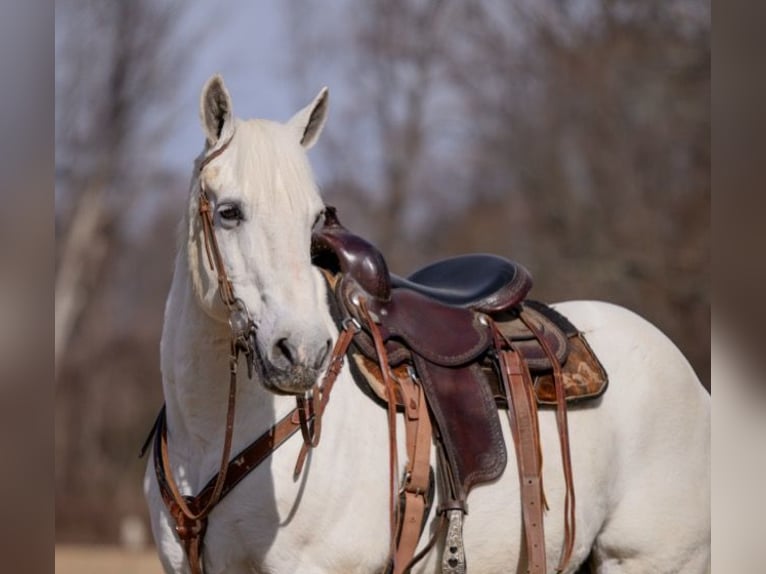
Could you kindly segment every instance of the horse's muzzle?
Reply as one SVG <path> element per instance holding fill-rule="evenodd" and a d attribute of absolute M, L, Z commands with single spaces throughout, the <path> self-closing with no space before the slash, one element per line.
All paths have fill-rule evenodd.
<path fill-rule="evenodd" d="M 267 363 L 264 367 L 264 372 L 263 383 L 265 388 L 270 391 L 278 394 L 295 395 L 302 395 L 309 391 L 318 381 L 321 374 L 321 370 L 300 365 L 291 367 L 287 369 L 278 369 Z"/>

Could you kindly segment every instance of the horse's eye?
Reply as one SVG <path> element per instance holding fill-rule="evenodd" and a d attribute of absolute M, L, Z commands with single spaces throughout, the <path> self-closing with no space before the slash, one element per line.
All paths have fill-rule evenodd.
<path fill-rule="evenodd" d="M 231 203 L 223 204 L 216 210 L 219 216 L 223 225 L 227 227 L 232 227 L 237 225 L 243 218 L 242 211 L 238 205 Z"/>

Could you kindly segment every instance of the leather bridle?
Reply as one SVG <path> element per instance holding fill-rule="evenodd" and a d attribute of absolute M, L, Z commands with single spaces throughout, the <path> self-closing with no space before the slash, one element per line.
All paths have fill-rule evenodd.
<path fill-rule="evenodd" d="M 224 443 L 218 472 L 196 496 L 183 496 L 173 476 L 168 453 L 166 416 L 164 406 L 141 452 L 142 457 L 154 435 L 154 467 L 162 499 L 175 523 L 176 531 L 184 547 L 191 574 L 201 574 L 204 570 L 202 555 L 202 543 L 206 529 L 208 516 L 224 496 L 229 492 L 249 473 L 297 431 L 301 430 L 303 442 L 295 467 L 296 478 L 301 472 L 308 450 L 318 446 L 321 433 L 321 419 L 329 399 L 330 392 L 342 368 L 345 354 L 359 326 L 347 320 L 333 349 L 328 366 L 320 384 L 314 386 L 308 395 L 296 396 L 297 407 L 231 459 L 231 451 L 236 404 L 237 377 L 239 354 L 244 353 L 247 360 L 248 375 L 251 379 L 256 361 L 260 361 L 256 344 L 256 325 L 243 301 L 236 296 L 231 282 L 228 277 L 214 230 L 213 209 L 201 176 L 198 213 L 200 217 L 208 262 L 212 271 L 216 273 L 221 300 L 229 312 L 228 322 L 231 331 L 229 365 L 229 389 Z M 201 160 L 198 170 L 199 176 L 205 166 L 228 149 L 230 139 Z"/>

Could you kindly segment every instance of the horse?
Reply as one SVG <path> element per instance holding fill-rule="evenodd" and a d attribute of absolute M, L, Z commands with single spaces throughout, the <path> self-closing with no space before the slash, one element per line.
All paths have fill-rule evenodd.
<path fill-rule="evenodd" d="M 305 152 L 317 142 L 328 115 L 327 88 L 286 123 L 235 118 L 230 93 L 218 74 L 206 82 L 199 102 L 205 146 L 195 162 L 164 319 L 161 358 L 167 467 L 181 496 L 198 494 L 222 466 L 221 453 L 238 452 L 295 410 L 295 399 L 315 386 L 327 368 L 340 331 L 329 310 L 327 281 L 310 259 L 311 232 L 325 210 Z M 609 389 L 595 401 L 569 407 L 571 457 L 577 502 L 576 535 L 567 574 L 585 565 L 602 574 L 651 572 L 696 573 L 710 571 L 709 463 L 710 398 L 679 349 L 653 325 L 627 309 L 606 302 L 572 301 L 553 305 L 581 331 L 609 375 Z M 388 424 L 386 411 L 360 390 L 347 363 L 337 374 L 333 397 L 323 414 L 321 445 L 309 450 L 302 473 L 296 477 L 295 462 L 305 445 L 299 435 L 286 439 L 217 503 L 207 517 L 202 561 L 205 573 L 366 573 L 386 571 L 390 560 Z M 510 449 L 507 469 L 498 479 L 472 491 L 463 531 L 470 572 L 523 572 L 527 570 L 514 452 Z M 563 508 L 565 491 L 554 412 L 540 409 L 539 424 L 546 501 L 545 536 L 548 562 L 554 562 L 564 542 Z M 187 550 L 163 498 L 155 466 L 150 460 L 143 483 L 154 539 L 165 572 L 190 572 Z M 443 541 L 429 550 L 411 572 L 440 572 Z M 232 349 L 232 316 L 251 322 L 243 354 Z M 421 550 L 436 522 L 436 505 L 429 510 Z M 232 372 L 241 374 L 239 384 L 226 387 Z M 511 444 L 507 420 L 503 425 L 504 440 Z M 236 411 L 227 423 L 231 401 L 236 400 Z"/>

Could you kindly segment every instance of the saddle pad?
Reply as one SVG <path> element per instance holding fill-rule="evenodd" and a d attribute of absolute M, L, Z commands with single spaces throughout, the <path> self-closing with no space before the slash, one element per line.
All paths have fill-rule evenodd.
<path fill-rule="evenodd" d="M 569 404 L 597 398 L 605 392 L 608 385 L 608 375 L 581 333 L 574 333 L 569 336 L 569 351 L 567 359 L 562 368 L 562 375 L 566 400 Z M 552 372 L 550 368 L 544 371 L 537 372 L 531 371 L 538 405 L 543 406 L 556 406 L 556 398 Z M 482 369 L 490 383 L 491 389 L 499 408 L 507 408 L 506 398 L 494 366 L 489 362 L 483 362 Z"/>
<path fill-rule="evenodd" d="M 564 388 L 567 402 L 577 402 L 598 397 L 604 393 L 608 385 L 608 375 L 582 334 L 578 333 L 569 339 L 569 354 L 567 360 L 562 369 Z M 552 373 L 548 372 L 534 375 L 533 381 L 538 403 L 542 405 L 556 405 L 556 399 Z"/>

